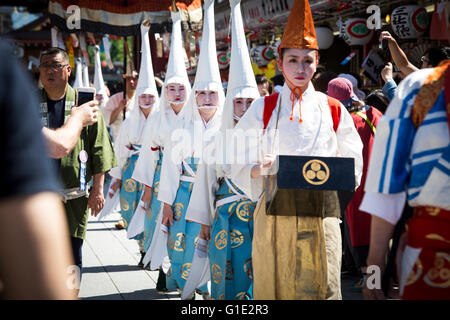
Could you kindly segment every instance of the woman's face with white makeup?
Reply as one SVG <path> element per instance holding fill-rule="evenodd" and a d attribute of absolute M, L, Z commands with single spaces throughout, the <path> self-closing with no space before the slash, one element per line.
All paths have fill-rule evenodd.
<path fill-rule="evenodd" d="M 184 85 L 183 84 L 175 83 L 171 83 L 167 85 L 167 96 L 169 103 L 172 102 L 179 103 L 185 101 L 186 97 L 186 90 Z"/>
<path fill-rule="evenodd" d="M 242 117 L 248 109 L 253 101 L 255 99 L 251 98 L 235 98 L 233 102 L 234 111 L 234 115 L 239 118 L 243 118 Z"/>
<path fill-rule="evenodd" d="M 219 97 L 217 91 L 205 90 L 197 90 L 196 93 L 196 101 L 198 108 L 200 114 L 204 121 L 209 121 L 214 115 L 217 109 Z"/>
<path fill-rule="evenodd" d="M 138 96 L 138 105 L 144 108 L 149 107 L 153 105 L 155 101 L 155 96 L 150 94 L 142 94 Z"/>

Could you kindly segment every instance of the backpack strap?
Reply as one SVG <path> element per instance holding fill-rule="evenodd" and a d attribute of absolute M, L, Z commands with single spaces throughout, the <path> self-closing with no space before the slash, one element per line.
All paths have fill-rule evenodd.
<path fill-rule="evenodd" d="M 279 93 L 275 93 L 264 98 L 264 111 L 263 115 L 264 131 L 267 127 L 278 100 Z M 327 96 L 328 103 L 333 121 L 333 126 L 335 133 L 337 130 L 339 125 L 341 112 L 341 105 L 338 100 L 331 97 Z"/>
<path fill-rule="evenodd" d="M 337 130 L 339 125 L 341 112 L 341 105 L 339 101 L 339 100 L 336 99 L 329 96 L 327 96 L 328 104 L 329 105 L 332 118 L 333 122 L 333 128 L 336 133 Z"/>
<path fill-rule="evenodd" d="M 279 94 L 280 93 L 275 93 L 264 98 L 264 111 L 263 115 L 264 131 L 267 127 L 278 100 Z"/>
<path fill-rule="evenodd" d="M 366 113 L 364 113 L 361 111 L 356 111 L 352 113 L 359 115 L 363 120 L 367 121 L 366 122 L 369 126 L 373 134 L 374 136 L 376 132 L 376 128 L 375 125 L 371 122 Z"/>

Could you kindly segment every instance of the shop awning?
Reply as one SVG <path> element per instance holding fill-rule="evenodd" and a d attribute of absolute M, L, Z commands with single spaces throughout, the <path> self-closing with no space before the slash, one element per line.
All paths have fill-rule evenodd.
<path fill-rule="evenodd" d="M 172 5 L 172 0 L 67 0 L 49 0 L 49 14 L 52 24 L 62 31 L 69 32 L 90 32 L 96 34 L 111 34 L 121 36 L 129 36 L 138 34 L 141 22 L 146 19 L 150 19 L 153 32 L 161 32 L 168 29 L 171 26 L 169 9 Z M 180 0 L 175 2 L 177 6 L 182 12 L 183 20 L 193 27 L 201 24 L 202 17 L 201 0 Z M 68 7 L 76 5 L 80 10 L 80 29 L 72 29 L 70 24 L 67 23 L 69 16 L 73 18 L 75 13 L 71 10 L 67 12 Z"/>

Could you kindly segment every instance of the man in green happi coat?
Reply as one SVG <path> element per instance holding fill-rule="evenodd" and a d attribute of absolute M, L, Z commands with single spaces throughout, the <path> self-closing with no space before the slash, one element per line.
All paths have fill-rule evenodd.
<path fill-rule="evenodd" d="M 55 167 L 58 171 L 64 187 L 63 194 L 75 263 L 81 270 L 82 264 L 81 249 L 86 233 L 88 218 L 88 209 L 91 209 L 91 215 L 97 216 L 104 204 L 103 187 L 105 173 L 117 165 L 115 156 L 103 117 L 101 112 L 97 112 L 97 122 L 82 128 L 78 140 L 73 148 L 59 155 L 51 154 Z M 40 110 L 43 124 L 47 131 L 61 128 L 71 116 L 71 108 L 75 107 L 76 91 L 67 83 L 71 72 L 68 55 L 64 50 L 57 48 L 51 48 L 41 53 L 40 64 L 40 79 L 44 88 L 41 92 Z M 92 178 L 93 182 L 89 193 L 87 184 Z"/>

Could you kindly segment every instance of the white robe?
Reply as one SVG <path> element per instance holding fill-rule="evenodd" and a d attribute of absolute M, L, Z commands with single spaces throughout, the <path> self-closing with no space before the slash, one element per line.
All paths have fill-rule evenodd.
<path fill-rule="evenodd" d="M 186 220 L 188 220 L 205 225 L 211 226 L 213 222 L 215 211 L 214 202 L 215 204 L 215 194 L 219 187 L 217 180 L 222 174 L 220 174 L 216 163 L 209 163 L 203 162 L 198 167 L 196 175 L 196 181 L 193 188 L 188 208 L 186 214 Z M 220 148 L 221 144 L 214 141 L 211 145 L 211 152 L 216 153 Z M 221 131 L 217 131 L 217 136 L 219 136 Z"/>
<path fill-rule="evenodd" d="M 156 165 L 159 159 L 159 152 L 158 147 L 161 148 L 161 153 L 165 146 L 167 137 L 170 137 L 171 132 L 178 126 L 176 125 L 185 121 L 186 109 L 183 107 L 181 111 L 177 114 L 173 111 L 171 107 L 161 107 L 159 112 L 152 115 L 152 126 L 149 126 L 144 130 L 142 147 L 140 155 L 135 167 L 132 178 L 137 181 L 149 187 L 153 187 L 153 181 Z M 162 124 L 160 112 L 165 112 L 165 116 L 166 122 Z"/>
<path fill-rule="evenodd" d="M 213 138 L 220 128 L 220 119 L 221 115 L 218 109 L 217 114 L 206 124 L 201 121 L 187 121 L 185 125 L 182 125 L 172 131 L 172 135 L 170 135 L 166 141 L 166 146 L 161 170 L 160 187 L 158 195 L 158 200 L 171 205 L 175 199 L 178 190 L 180 178 L 182 173 L 182 161 L 191 157 L 199 158 L 200 162 L 199 167 L 203 161 L 204 150 L 210 149 L 214 140 Z M 195 180 L 197 183 L 197 174 Z"/>
<path fill-rule="evenodd" d="M 303 122 L 299 124 L 299 104 L 296 98 L 293 113 L 293 120 L 289 120 L 292 110 L 291 91 L 285 83 L 281 95 L 281 107 L 278 125 L 278 133 L 274 136 L 278 139 L 278 143 L 273 144 L 273 136 L 269 137 L 266 150 L 261 149 L 256 152 L 246 145 L 244 155 L 248 163 L 232 165 L 231 174 L 233 183 L 237 186 L 254 201 L 258 200 L 263 190 L 263 178 L 251 179 L 251 168 L 256 164 L 261 162 L 265 153 L 271 152 L 277 155 L 288 155 L 334 157 L 350 157 L 355 159 L 355 176 L 356 188 L 359 184 L 361 179 L 363 163 L 362 154 L 363 145 L 349 112 L 341 104 L 341 112 L 338 130 L 334 132 L 332 118 L 326 95 L 316 91 L 311 82 L 301 98 L 301 111 Z M 260 98 L 254 102 L 236 126 L 236 129 L 241 129 L 245 131 L 253 129 L 263 130 L 263 120 L 264 98 Z M 267 128 L 267 132 L 275 130 L 279 105 L 274 109 Z"/>
<path fill-rule="evenodd" d="M 132 117 L 126 118 L 121 127 L 118 135 L 114 145 L 114 150 L 116 155 L 118 166 L 110 170 L 110 174 L 113 178 L 122 179 L 122 169 L 125 164 L 127 159 L 134 153 L 125 146 L 132 144 L 142 145 L 144 139 L 143 133 L 151 121 L 152 113 L 146 118 L 138 106 L 139 113 L 134 120 Z"/>

